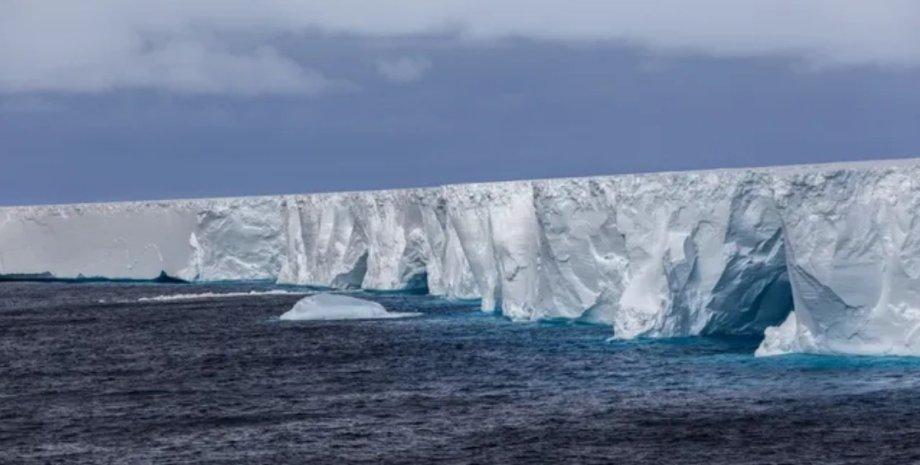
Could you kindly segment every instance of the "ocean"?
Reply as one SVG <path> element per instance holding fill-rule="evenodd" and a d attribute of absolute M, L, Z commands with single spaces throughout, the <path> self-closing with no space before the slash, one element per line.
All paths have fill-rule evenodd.
<path fill-rule="evenodd" d="M 0 463 L 108 463 L 485 464 L 508 463 L 774 464 L 795 463 L 848 464 L 902 464 L 920 462 L 920 360 L 909 358 L 807 356 L 753 357 L 757 338 L 696 338 L 612 340 L 610 327 L 560 321 L 520 324 L 479 310 L 475 302 L 452 302 L 426 295 L 354 292 L 348 295 L 377 301 L 391 311 L 423 313 L 415 318 L 339 321 L 281 321 L 277 318 L 311 290 L 260 283 L 197 284 L 82 282 L 4 282 L 0 284 Z"/>

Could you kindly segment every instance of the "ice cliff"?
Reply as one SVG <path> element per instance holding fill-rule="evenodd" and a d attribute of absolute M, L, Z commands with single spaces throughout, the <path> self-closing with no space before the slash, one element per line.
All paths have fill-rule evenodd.
<path fill-rule="evenodd" d="M 759 354 L 795 352 L 920 355 L 920 159 L 883 162 L 648 174 L 442 186 L 434 188 L 264 197 L 0 208 L 0 273 L 7 276 L 49 273 L 56 277 L 156 278 L 161 272 L 186 280 L 265 280 L 339 288 L 357 287 L 382 290 L 415 289 L 455 299 L 481 299 L 483 310 L 498 310 L 515 321 L 554 318 L 582 319 L 611 325 L 617 338 L 759 333 L 770 327 Z"/>

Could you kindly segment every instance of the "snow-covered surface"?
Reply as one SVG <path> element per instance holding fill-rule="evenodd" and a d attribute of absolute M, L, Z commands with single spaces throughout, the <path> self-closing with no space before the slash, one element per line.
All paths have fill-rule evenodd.
<path fill-rule="evenodd" d="M 398 312 L 389 312 L 379 303 L 354 297 L 325 293 L 321 293 L 303 298 L 295 304 L 293 308 L 279 317 L 280 320 L 300 321 L 321 320 L 379 319 L 400 318 L 420 316 L 420 313 Z"/>
<path fill-rule="evenodd" d="M 427 288 L 431 294 L 452 298 L 481 299 L 483 310 L 496 310 L 515 320 L 570 318 L 611 324 L 617 338 L 754 333 L 782 323 L 794 303 L 796 334 L 809 334 L 812 344 L 789 344 L 789 350 L 832 353 L 920 354 L 920 160 L 647 174 L 458 185 L 419 189 L 240 198 L 0 208 L 0 275 L 49 272 L 58 277 L 154 278 L 162 271 L 179 278 L 198 281 L 268 279 L 281 283 L 384 290 Z"/>

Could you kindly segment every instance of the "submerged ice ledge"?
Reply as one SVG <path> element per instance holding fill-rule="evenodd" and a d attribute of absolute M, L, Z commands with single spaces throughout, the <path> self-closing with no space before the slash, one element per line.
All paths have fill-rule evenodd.
<path fill-rule="evenodd" d="M 56 277 L 98 276 L 119 279 L 147 279 L 164 274 L 192 281 L 272 279 L 280 283 L 379 290 L 426 289 L 431 294 L 460 299 L 481 299 L 483 310 L 498 310 L 515 321 L 554 318 L 584 319 L 611 325 L 618 338 L 760 333 L 770 326 L 784 325 L 769 332 L 760 353 L 797 352 L 920 355 L 920 160 L 630 175 L 441 186 L 436 188 L 261 197 L 0 208 L 0 275 L 52 274 Z"/>

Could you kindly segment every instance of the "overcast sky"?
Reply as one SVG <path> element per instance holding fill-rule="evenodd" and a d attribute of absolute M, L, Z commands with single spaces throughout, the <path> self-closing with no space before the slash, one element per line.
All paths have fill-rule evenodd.
<path fill-rule="evenodd" d="M 0 0 L 0 205 L 283 193 L 436 185 L 441 183 L 920 156 L 920 2 L 909 0 L 778 0 L 554 1 L 529 0 L 349 1 L 140 0 L 130 1 Z"/>

